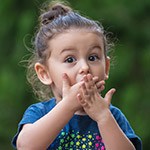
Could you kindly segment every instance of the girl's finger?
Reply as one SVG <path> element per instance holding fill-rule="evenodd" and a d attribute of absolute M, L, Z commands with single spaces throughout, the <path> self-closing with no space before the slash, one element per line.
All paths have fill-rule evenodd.
<path fill-rule="evenodd" d="M 80 104 L 81 104 L 84 108 L 87 104 L 82 97 L 81 94 L 77 94 L 77 98 Z"/>
<path fill-rule="evenodd" d="M 94 76 L 93 79 L 94 83 L 96 84 L 99 80 L 98 76 Z"/>
<path fill-rule="evenodd" d="M 100 81 L 96 83 L 96 88 L 97 86 L 98 92 L 99 92 L 103 91 L 105 88 L 105 81 L 103 80 L 101 81 Z"/>
<path fill-rule="evenodd" d="M 114 89 L 110 89 L 106 94 L 104 99 L 106 100 L 109 105 L 111 104 L 111 100 L 114 93 L 115 93 L 116 89 L 112 88 Z"/>
<path fill-rule="evenodd" d="M 69 89 L 70 87 L 70 81 L 68 76 L 65 72 L 62 77 L 63 79 L 63 89 L 62 87 L 63 93 Z"/>
<path fill-rule="evenodd" d="M 95 87 L 95 82 L 93 80 L 93 76 L 90 74 L 87 75 L 88 84 L 86 85 L 88 85 L 87 88 L 87 89 L 92 90 L 93 90 L 97 87 Z"/>
<path fill-rule="evenodd" d="M 62 76 L 63 81 L 62 82 L 62 93 L 64 97 L 65 95 L 69 90 L 70 88 L 70 80 L 67 74 L 65 72 Z"/>

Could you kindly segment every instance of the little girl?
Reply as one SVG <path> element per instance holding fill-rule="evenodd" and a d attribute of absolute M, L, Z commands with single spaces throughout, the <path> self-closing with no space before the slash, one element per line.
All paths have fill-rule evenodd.
<path fill-rule="evenodd" d="M 104 90 L 105 80 L 107 80 L 109 75 L 110 60 L 107 54 L 109 46 L 102 26 L 96 22 L 82 16 L 74 11 L 68 6 L 62 3 L 53 3 L 40 17 L 40 27 L 35 38 L 35 51 L 32 57 L 29 61 L 28 72 L 28 79 L 36 93 L 46 101 L 31 105 L 25 112 L 23 117 L 18 126 L 18 131 L 13 140 L 13 146 L 20 150 L 43 150 L 47 149 L 52 150 L 128 150 L 141 150 L 141 142 L 139 137 L 134 132 L 129 123 L 121 111 L 117 108 L 111 105 L 111 99 L 116 89 L 109 90 L 103 98 L 100 93 Z M 53 93 L 54 97 L 50 99 L 50 94 Z M 43 84 L 39 84 L 38 80 L 42 83 Z M 36 75 L 32 72 L 35 71 Z"/>

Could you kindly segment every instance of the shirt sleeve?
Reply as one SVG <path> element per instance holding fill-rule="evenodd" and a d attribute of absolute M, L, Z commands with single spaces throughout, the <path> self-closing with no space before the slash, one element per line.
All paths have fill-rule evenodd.
<path fill-rule="evenodd" d="M 110 109 L 118 124 L 127 137 L 128 137 L 133 144 L 135 146 L 136 150 L 142 150 L 142 143 L 140 138 L 136 135 L 131 126 L 129 122 L 125 116 L 120 110 L 120 109 L 117 108 L 111 105 L 110 108 Z"/>
<path fill-rule="evenodd" d="M 19 122 L 18 126 L 18 130 L 15 136 L 13 137 L 12 141 L 12 145 L 15 149 L 16 148 L 16 144 L 17 138 L 20 132 L 21 131 L 24 124 L 33 123 L 37 121 L 39 119 L 45 114 L 43 110 L 45 110 L 40 108 L 43 107 L 40 103 L 37 105 L 34 104 L 28 107 L 23 116 L 21 121 Z"/>

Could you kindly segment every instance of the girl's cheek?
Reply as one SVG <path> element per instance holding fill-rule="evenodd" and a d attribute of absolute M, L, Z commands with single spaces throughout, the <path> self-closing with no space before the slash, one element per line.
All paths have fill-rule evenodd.
<path fill-rule="evenodd" d="M 72 86 L 77 83 L 76 77 L 74 75 L 70 75 L 69 77 L 70 81 L 70 85 Z"/>

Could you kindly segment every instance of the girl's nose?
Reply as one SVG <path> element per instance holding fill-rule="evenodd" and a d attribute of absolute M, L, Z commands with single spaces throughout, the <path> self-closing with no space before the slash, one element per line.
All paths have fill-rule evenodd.
<path fill-rule="evenodd" d="M 82 61 L 80 66 L 79 73 L 82 74 L 86 74 L 90 73 L 90 69 L 89 66 L 86 61 Z"/>

